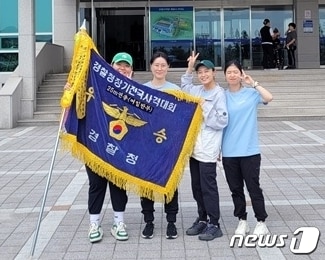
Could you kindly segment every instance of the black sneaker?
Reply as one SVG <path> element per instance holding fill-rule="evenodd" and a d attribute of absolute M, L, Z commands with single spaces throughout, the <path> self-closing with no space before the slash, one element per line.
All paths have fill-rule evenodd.
<path fill-rule="evenodd" d="M 146 222 L 146 225 L 142 233 L 142 237 L 146 239 L 149 239 L 153 238 L 154 224 L 152 222 L 148 222 L 147 224 Z"/>
<path fill-rule="evenodd" d="M 202 233 L 202 232 L 207 226 L 206 222 L 203 221 L 199 221 L 198 217 L 191 227 L 186 230 L 186 234 L 190 236 L 198 235 L 198 234 Z"/>
<path fill-rule="evenodd" d="M 216 238 L 223 236 L 223 234 L 220 228 L 217 226 L 210 224 L 208 224 L 206 228 L 199 236 L 199 240 L 208 241 L 210 241 Z"/>
<path fill-rule="evenodd" d="M 178 234 L 177 236 L 177 229 L 174 223 L 173 222 L 169 222 L 167 226 L 166 237 L 168 239 L 173 239 L 177 238 Z"/>

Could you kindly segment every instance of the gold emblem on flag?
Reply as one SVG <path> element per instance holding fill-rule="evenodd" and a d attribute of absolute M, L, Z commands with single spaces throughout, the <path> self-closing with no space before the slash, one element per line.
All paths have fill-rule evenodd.
<path fill-rule="evenodd" d="M 109 105 L 102 102 L 103 107 L 105 112 L 110 116 L 118 120 L 114 120 L 109 123 L 109 135 L 114 138 L 118 140 L 122 140 L 122 139 L 126 134 L 128 131 L 127 124 L 136 127 L 140 127 L 146 124 L 147 124 L 147 122 L 140 119 L 140 117 L 133 113 L 133 114 L 127 112 L 128 108 L 125 106 L 122 108 L 117 107 L 117 105 Z"/>

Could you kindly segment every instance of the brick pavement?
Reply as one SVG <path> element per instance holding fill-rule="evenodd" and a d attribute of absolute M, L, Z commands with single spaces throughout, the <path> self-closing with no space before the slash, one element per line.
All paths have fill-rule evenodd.
<path fill-rule="evenodd" d="M 165 235 L 167 225 L 161 203 L 156 203 L 155 237 L 150 240 L 143 239 L 140 234 L 144 226 L 138 197 L 130 193 L 125 217 L 130 240 L 122 242 L 114 240 L 109 231 L 113 219 L 109 195 L 107 194 L 103 211 L 104 238 L 100 243 L 90 244 L 87 238 L 88 225 L 87 198 L 87 178 L 83 165 L 66 153 L 58 151 L 53 169 L 44 212 L 33 259 L 184 259 L 278 259 L 325 259 L 325 239 L 322 235 L 325 230 L 325 121 L 261 121 L 260 126 L 260 136 L 262 151 L 261 185 L 264 191 L 268 215 L 267 224 L 273 235 L 288 235 L 282 248 L 263 248 L 258 246 L 251 248 L 230 247 L 229 243 L 238 221 L 233 216 L 233 208 L 230 194 L 223 174 L 219 172 L 218 178 L 221 206 L 221 227 L 225 236 L 209 242 L 200 241 L 195 237 L 186 236 L 185 231 L 196 217 L 196 207 L 191 194 L 189 173 L 187 168 L 179 189 L 180 210 L 177 223 L 179 237 L 174 240 L 166 240 Z M 57 133 L 57 126 L 37 126 L 33 127 L 19 127 L 12 129 L 0 129 L 0 224 L 0 259 L 32 259 L 30 255 L 32 247 L 33 233 L 36 227 L 43 195 L 47 180 Z M 294 255 L 289 249 L 294 230 L 304 226 L 309 227 L 315 226 L 320 230 L 321 234 L 317 249 L 309 255 Z M 253 230 L 255 223 L 251 206 L 248 206 L 248 222 Z M 301 234 L 294 237 L 299 241 Z"/>

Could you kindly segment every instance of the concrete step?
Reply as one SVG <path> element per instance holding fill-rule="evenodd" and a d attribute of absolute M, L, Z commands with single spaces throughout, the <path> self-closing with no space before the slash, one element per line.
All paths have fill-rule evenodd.
<path fill-rule="evenodd" d="M 32 126 L 47 126 L 58 125 L 59 127 L 59 119 L 50 119 L 44 118 L 46 119 L 40 119 L 34 118 L 32 119 L 18 120 L 17 123 L 18 126 L 23 126 L 27 127 Z"/>
<path fill-rule="evenodd" d="M 61 109 L 60 105 L 56 104 L 46 104 L 42 105 L 38 104 L 36 107 L 36 111 L 41 112 L 49 112 L 51 113 L 56 112 L 60 112 L 61 110 Z"/>
<path fill-rule="evenodd" d="M 259 109 L 258 113 L 258 117 L 259 121 L 265 121 L 286 120 L 290 121 L 301 120 L 323 120 L 325 119 L 325 115 L 323 112 L 321 113 L 318 112 L 316 115 L 315 110 L 309 111 L 311 110 L 304 110 L 300 113 L 293 111 L 290 114 L 287 110 L 285 114 L 281 108 L 280 113 L 278 113 L 272 109 L 272 111 L 267 111 L 264 109 Z"/>
<path fill-rule="evenodd" d="M 312 102 L 313 103 L 309 105 L 312 106 L 318 105 L 316 107 L 323 106 L 325 107 L 325 99 L 323 99 L 316 97 L 311 98 L 307 99 L 308 98 L 298 99 L 278 99 L 278 97 L 277 96 L 273 96 L 273 101 L 267 105 L 273 108 L 274 107 L 305 107 L 309 106 L 308 102 Z"/>
<path fill-rule="evenodd" d="M 63 89 L 63 88 L 67 81 L 63 79 L 48 79 L 43 81 L 41 86 L 39 87 L 53 86 L 57 86 L 59 88 Z"/>
<path fill-rule="evenodd" d="M 43 87 L 38 88 L 37 93 L 46 93 L 44 92 L 49 93 L 53 92 L 56 93 L 61 93 L 62 95 L 63 91 L 63 88 L 61 87 L 57 87 L 54 85 L 50 86 L 52 85 L 50 85 L 47 87 L 41 86 Z"/>
<path fill-rule="evenodd" d="M 47 96 L 43 98 L 37 97 L 37 106 L 40 105 L 53 105 L 60 106 L 60 96 L 59 98 L 56 96 L 54 96 L 50 95 L 52 96 Z"/>
<path fill-rule="evenodd" d="M 37 99 L 56 98 L 58 100 L 60 100 L 63 94 L 63 92 L 61 91 L 50 90 L 48 91 L 39 91 L 36 93 L 37 97 Z"/>
<path fill-rule="evenodd" d="M 59 79 L 63 81 L 66 82 L 68 78 L 68 73 L 60 73 L 56 74 L 54 73 L 52 74 L 47 74 L 46 77 L 45 82 L 46 80 Z"/>
<path fill-rule="evenodd" d="M 272 107 L 270 102 L 270 104 L 265 106 L 261 106 L 259 109 L 259 115 L 264 116 L 266 116 L 268 113 L 270 117 L 273 117 L 277 115 L 296 116 L 302 115 L 303 116 L 311 115 L 324 117 L 325 115 L 325 105 L 321 106 L 307 106 L 309 107 L 303 106 L 294 106 L 290 107 L 284 106 L 274 106 Z"/>
<path fill-rule="evenodd" d="M 41 121 L 42 120 L 46 120 L 58 122 L 60 119 L 61 114 L 62 110 L 58 110 L 60 111 L 38 111 L 34 112 L 34 119 L 37 120 Z"/>
<path fill-rule="evenodd" d="M 303 101 L 309 101 L 304 105 L 308 105 L 314 100 L 316 101 L 320 99 L 325 99 L 325 93 L 296 93 L 298 92 L 290 93 L 285 93 L 287 92 L 281 93 L 276 93 L 272 91 L 271 91 L 273 96 L 273 100 L 271 103 L 280 101 L 281 100 L 295 100 L 295 99 Z"/>

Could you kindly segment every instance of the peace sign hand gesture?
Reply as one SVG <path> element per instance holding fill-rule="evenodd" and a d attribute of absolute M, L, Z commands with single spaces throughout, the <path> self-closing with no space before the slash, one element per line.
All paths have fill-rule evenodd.
<path fill-rule="evenodd" d="M 250 75 L 247 75 L 244 71 L 243 69 L 242 72 L 242 76 L 241 78 L 244 84 L 245 83 L 247 85 L 254 86 L 254 82 L 255 82 Z"/>
<path fill-rule="evenodd" d="M 192 55 L 187 59 L 188 63 L 188 67 L 187 71 L 188 73 L 192 73 L 192 70 L 199 55 L 199 53 L 195 54 L 195 51 L 192 51 Z"/>

